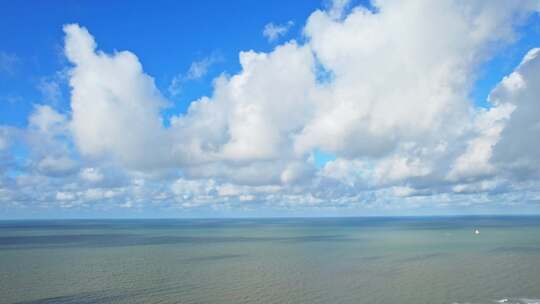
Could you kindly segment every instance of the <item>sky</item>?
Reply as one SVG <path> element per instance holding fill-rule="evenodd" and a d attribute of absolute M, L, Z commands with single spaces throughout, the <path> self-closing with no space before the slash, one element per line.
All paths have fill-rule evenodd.
<path fill-rule="evenodd" d="M 271 217 L 276 216 L 396 216 L 475 214 L 540 214 L 540 51 L 540 1 L 383 0 L 371 1 L 326 0 L 308 1 L 208 1 L 56 1 L 0 2 L 0 219 L 51 218 Z"/>

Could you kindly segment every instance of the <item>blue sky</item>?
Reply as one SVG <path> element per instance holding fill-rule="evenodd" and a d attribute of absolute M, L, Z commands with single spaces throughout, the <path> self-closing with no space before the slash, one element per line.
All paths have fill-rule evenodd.
<path fill-rule="evenodd" d="M 0 218 L 43 217 L 140 217 L 189 216 L 388 215 L 499 213 L 539 213 L 540 187 L 536 182 L 538 149 L 523 143 L 538 135 L 537 123 L 535 47 L 540 47 L 540 20 L 537 1 L 517 1 L 513 4 L 482 2 L 463 5 L 451 0 L 435 4 L 424 1 L 380 2 L 335 0 L 331 1 L 198 1 L 170 2 L 116 1 L 108 4 L 89 1 L 5 2 L 0 3 L 0 112 Z M 320 70 L 331 76 L 321 80 Z"/>

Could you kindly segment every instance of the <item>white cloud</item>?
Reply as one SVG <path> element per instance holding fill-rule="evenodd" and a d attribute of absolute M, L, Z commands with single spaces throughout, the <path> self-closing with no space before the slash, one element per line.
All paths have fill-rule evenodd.
<path fill-rule="evenodd" d="M 96 183 L 101 182 L 104 178 L 104 176 L 101 171 L 97 168 L 85 168 L 81 170 L 79 174 L 82 179 L 92 183 Z"/>
<path fill-rule="evenodd" d="M 320 173 L 324 177 L 331 178 L 339 181 L 349 186 L 354 186 L 357 182 L 362 180 L 361 175 L 364 174 L 364 175 L 370 170 L 369 166 L 365 163 L 361 161 L 357 160 L 348 161 L 344 159 L 338 159 L 326 163 Z"/>
<path fill-rule="evenodd" d="M 477 116 L 473 125 L 474 131 L 477 135 L 468 141 L 466 150 L 456 160 L 448 176 L 449 179 L 454 180 L 468 179 L 491 175 L 495 173 L 495 168 L 491 162 L 493 146 L 499 141 L 500 135 L 505 126 L 506 122 L 514 110 L 515 107 L 509 104 L 502 104 L 485 111 L 480 111 Z"/>
<path fill-rule="evenodd" d="M 290 28 L 294 25 L 294 21 L 288 21 L 287 23 L 283 24 L 275 24 L 271 22 L 271 23 L 266 24 L 263 30 L 263 36 L 267 38 L 269 42 L 273 42 L 277 40 L 279 38 L 286 35 Z"/>
<path fill-rule="evenodd" d="M 411 195 L 415 192 L 413 188 L 405 186 L 400 186 L 396 187 L 393 187 L 392 190 L 394 195 L 398 197 L 406 197 Z"/>
<path fill-rule="evenodd" d="M 37 169 L 42 173 L 48 175 L 70 174 L 76 171 L 78 166 L 78 163 L 68 157 L 62 156 L 57 157 L 53 156 L 46 156 L 37 163 Z"/>
<path fill-rule="evenodd" d="M 505 106 L 514 108 L 504 128 L 500 133 L 500 139 L 496 143 L 493 150 L 493 161 L 499 167 L 521 178 L 526 178 L 531 175 L 536 176 L 540 173 L 540 148 L 536 141 L 540 136 L 540 104 L 539 100 L 540 92 L 540 54 L 539 49 L 532 49 L 513 73 L 503 79 L 490 95 L 490 101 L 500 106 Z"/>
<path fill-rule="evenodd" d="M 73 193 L 65 192 L 57 192 L 56 195 L 56 199 L 60 201 L 71 201 L 75 199 L 75 195 Z"/>
<path fill-rule="evenodd" d="M 427 165 L 419 158 L 411 158 L 404 156 L 394 156 L 379 162 L 374 170 L 374 177 L 381 183 L 396 181 L 401 181 L 413 177 L 426 176 L 431 173 L 431 169 L 429 165 Z"/>
<path fill-rule="evenodd" d="M 59 113 L 55 110 L 49 106 L 45 105 L 36 105 L 33 112 L 29 118 L 29 128 L 44 133 L 52 134 L 59 133 L 66 131 L 67 120 L 65 116 Z"/>
<path fill-rule="evenodd" d="M 72 113 L 71 128 L 78 148 L 82 155 L 93 158 L 98 158 L 109 155 L 129 167 L 138 168 L 148 168 L 163 165 L 170 160 L 169 142 L 164 130 L 159 112 L 167 103 L 155 86 L 153 79 L 144 73 L 136 56 L 130 52 L 124 51 L 110 55 L 97 51 L 94 39 L 87 30 L 76 25 L 68 25 L 63 28 L 66 33 L 65 50 L 68 60 L 75 66 L 70 70 L 71 102 Z"/>
<path fill-rule="evenodd" d="M 521 12 L 527 3 L 522 2 L 497 6 L 489 2 L 477 2 L 466 4 L 450 1 L 377 1 L 377 13 L 364 8 L 357 8 L 342 19 L 334 19 L 328 12 L 318 11 L 312 14 L 308 20 L 305 30 L 310 46 L 325 69 L 331 71 L 335 76 L 328 89 L 327 94 L 315 108 L 316 112 L 314 118 L 306 124 L 296 143 L 297 150 L 301 152 L 320 147 L 327 151 L 352 157 L 378 157 L 392 152 L 401 143 L 409 141 L 423 144 L 435 138 L 444 138 L 454 136 L 460 132 L 459 125 L 466 125 L 471 106 L 468 95 L 478 65 L 484 61 L 494 42 L 503 43 L 510 41 L 513 17 Z"/>
<path fill-rule="evenodd" d="M 288 183 L 291 179 L 291 166 L 305 161 L 312 150 L 319 148 L 345 158 L 367 158 L 382 162 L 373 166 L 376 179 L 402 180 L 411 177 L 426 176 L 433 171 L 426 151 L 435 151 L 442 141 L 453 141 L 464 132 L 471 106 L 468 97 L 468 90 L 474 79 L 474 71 L 494 41 L 505 42 L 513 37 L 509 29 L 494 35 L 489 29 L 508 26 L 525 5 L 506 5 L 497 8 L 481 3 L 472 5 L 466 10 L 452 1 L 396 3 L 376 2 L 379 14 L 358 7 L 342 19 L 335 19 L 330 12 L 316 11 L 309 19 L 305 30 L 309 43 L 305 45 L 290 42 L 279 46 L 271 53 L 241 52 L 240 57 L 242 72 L 230 77 L 222 76 L 216 80 L 212 98 L 204 97 L 192 103 L 187 114 L 173 117 L 170 129 L 165 129 L 159 119 L 159 109 L 165 103 L 149 77 L 144 74 L 136 57 L 127 51 L 109 55 L 95 51 L 95 42 L 88 32 L 76 26 L 66 26 L 66 53 L 75 66 L 71 77 L 74 135 L 82 154 L 93 156 L 109 153 L 133 168 L 164 166 L 182 166 L 187 176 L 226 179 L 231 178 L 240 183 L 260 179 L 260 183 Z M 336 75 L 330 83 L 322 84 L 317 81 L 316 64 Z M 90 80 L 101 69 L 114 76 L 114 81 L 105 81 L 99 86 Z M 210 60 L 193 65 L 188 74 L 197 77 L 203 74 Z M 90 118 L 101 120 L 103 127 L 90 127 Z M 261 167 L 269 170 L 264 178 L 254 178 Z M 135 89 L 130 77 L 142 82 Z M 154 147 L 153 154 L 144 152 L 148 146 Z M 276 162 L 272 169 L 264 164 L 270 161 Z M 333 3 L 342 10 L 347 3 Z M 138 132 L 129 121 L 137 121 Z M 84 115 L 77 115 L 84 106 Z M 99 100 L 98 106 L 89 100 Z M 403 147 L 415 146 L 414 151 Z"/>
<path fill-rule="evenodd" d="M 198 178 L 216 176 L 224 178 L 230 177 L 237 182 L 266 183 L 276 183 L 289 163 L 303 158 L 294 155 L 291 135 L 300 128 L 309 116 L 311 98 L 316 98 L 316 89 L 315 76 L 312 69 L 313 58 L 309 49 L 290 42 L 277 48 L 270 54 L 250 52 L 240 53 L 241 72 L 231 77 L 222 76 L 215 81 L 214 95 L 210 98 L 204 97 L 192 103 L 187 114 L 172 118 L 171 130 L 175 137 L 174 152 L 189 164 L 185 171 L 189 175 L 196 174 Z"/>
<path fill-rule="evenodd" d="M 192 102 L 187 112 L 172 117 L 169 125 L 163 122 L 161 112 L 168 104 L 135 55 L 127 51 L 108 53 L 99 50 L 91 33 L 77 25 L 65 25 L 65 54 L 73 65 L 68 73 L 71 90 L 71 112 L 63 114 L 48 106 L 36 106 L 23 137 L 32 148 L 30 167 L 35 170 L 16 177 L 17 192 L 0 182 L 1 200 L 19 203 L 32 200 L 44 204 L 50 201 L 67 201 L 66 206 L 112 204 L 119 207 L 203 208 L 209 206 L 227 208 L 254 206 L 284 208 L 417 208 L 436 203 L 442 207 L 454 204 L 465 205 L 503 197 L 509 202 L 519 201 L 513 189 L 529 189 L 523 201 L 534 198 L 538 185 L 518 172 L 526 170 L 533 175 L 539 172 L 540 152 L 531 138 L 538 138 L 538 84 L 540 69 L 536 51 L 531 51 L 514 73 L 505 78 L 489 97 L 493 107 L 486 110 L 475 108 L 469 97 L 479 67 L 503 46 L 516 40 L 514 29 L 528 12 L 538 8 L 534 1 L 493 2 L 417 1 L 375 1 L 373 11 L 362 7 L 348 8 L 348 1 L 334 1 L 329 10 L 313 12 L 304 29 L 306 43 L 291 41 L 278 45 L 270 52 L 245 51 L 239 54 L 241 71 L 233 75 L 223 74 L 214 80 L 213 93 Z M 171 96 L 187 80 L 203 77 L 212 63 L 212 58 L 193 63 L 187 72 L 172 83 Z M 316 149 L 337 157 L 317 171 L 313 157 Z M 266 35 L 271 40 L 276 40 L 287 32 L 274 24 Z M 333 75 L 321 80 L 321 74 Z"/>
<path fill-rule="evenodd" d="M 34 110 L 30 115 L 26 132 L 17 132 L 15 142 L 22 140 L 30 147 L 29 152 L 32 158 L 28 160 L 33 162 L 33 168 L 40 174 L 57 177 L 63 175 L 69 175 L 75 173 L 79 166 L 78 162 L 74 159 L 69 147 L 70 145 L 68 141 L 70 137 L 68 125 L 69 123 L 67 116 L 58 112 L 51 107 L 46 105 L 35 105 Z"/>
<path fill-rule="evenodd" d="M 499 181 L 495 180 L 483 180 L 475 183 L 463 184 L 458 184 L 452 187 L 452 190 L 457 193 L 475 193 L 489 191 L 495 189 L 498 185 Z"/>

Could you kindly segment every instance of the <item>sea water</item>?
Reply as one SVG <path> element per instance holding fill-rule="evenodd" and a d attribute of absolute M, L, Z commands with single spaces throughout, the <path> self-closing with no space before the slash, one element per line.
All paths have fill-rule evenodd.
<path fill-rule="evenodd" d="M 104 220 L 0 221 L 0 303 L 274 303 L 409 303 L 413 304 L 466 303 L 540 303 L 540 217 L 416 217 L 382 218 L 253 219 L 141 220 Z"/>

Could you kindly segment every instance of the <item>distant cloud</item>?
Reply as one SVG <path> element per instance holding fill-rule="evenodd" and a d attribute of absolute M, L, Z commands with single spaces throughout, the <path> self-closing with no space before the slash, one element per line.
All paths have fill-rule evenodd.
<path fill-rule="evenodd" d="M 15 105 L 15 104 L 23 102 L 24 100 L 21 96 L 12 94 L 6 94 L 8 95 L 0 96 L 0 102 L 4 102 L 11 105 Z"/>
<path fill-rule="evenodd" d="M 263 36 L 267 38 L 269 42 L 273 42 L 277 40 L 278 38 L 283 36 L 286 35 L 290 28 L 294 25 L 294 21 L 288 21 L 287 23 L 283 24 L 275 24 L 271 22 L 271 23 L 266 24 L 263 30 Z"/>
<path fill-rule="evenodd" d="M 77 168 L 77 162 L 67 157 L 61 157 L 47 156 L 40 160 L 37 165 L 37 168 L 41 174 L 52 176 L 56 176 L 65 174 L 69 174 L 75 172 Z"/>
<path fill-rule="evenodd" d="M 5 73 L 10 75 L 15 73 L 16 71 L 17 66 L 20 62 L 21 61 L 19 57 L 17 55 L 0 51 L 0 73 Z"/>
<path fill-rule="evenodd" d="M 44 99 L 44 103 L 57 104 L 58 102 L 62 97 L 62 93 L 60 85 L 56 80 L 45 78 L 41 78 L 37 86 L 38 89 L 41 93 Z"/>
<path fill-rule="evenodd" d="M 203 77 L 208 73 L 208 69 L 214 64 L 222 60 L 222 56 L 217 53 L 213 53 L 212 55 L 203 59 L 202 60 L 193 62 L 190 67 L 186 75 L 186 78 L 191 80 L 198 79 Z"/>
<path fill-rule="evenodd" d="M 84 168 L 79 173 L 81 178 L 89 182 L 96 183 L 101 181 L 104 179 L 104 175 L 101 173 L 99 169 L 95 168 Z"/>
<path fill-rule="evenodd" d="M 180 95 L 183 84 L 187 81 L 200 79 L 207 75 L 210 67 L 215 64 L 223 60 L 222 54 L 215 52 L 209 56 L 202 59 L 198 61 L 193 62 L 188 70 L 185 74 L 179 74 L 174 77 L 173 78 L 168 88 L 168 91 L 171 96 L 175 96 Z"/>
<path fill-rule="evenodd" d="M 185 77 L 181 74 L 177 74 L 179 75 L 174 76 L 170 83 L 168 87 L 168 92 L 172 97 L 176 96 L 180 94 L 182 90 L 182 86 L 185 80 Z"/>

